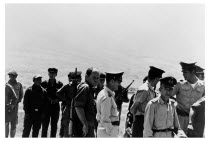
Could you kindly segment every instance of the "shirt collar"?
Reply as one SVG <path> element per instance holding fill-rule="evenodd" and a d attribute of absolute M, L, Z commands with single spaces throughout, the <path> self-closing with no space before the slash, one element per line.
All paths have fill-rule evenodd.
<path fill-rule="evenodd" d="M 104 86 L 104 88 L 107 92 L 106 94 L 108 97 L 110 93 L 113 98 L 115 94 L 115 93 L 106 86 Z"/>
<path fill-rule="evenodd" d="M 159 103 L 162 104 L 170 104 L 171 103 L 170 99 L 168 103 L 164 101 L 161 97 L 161 94 L 159 97 Z"/>
<path fill-rule="evenodd" d="M 154 91 L 154 89 L 151 84 L 147 81 L 144 83 L 147 83 L 149 88 L 150 89 Z"/>

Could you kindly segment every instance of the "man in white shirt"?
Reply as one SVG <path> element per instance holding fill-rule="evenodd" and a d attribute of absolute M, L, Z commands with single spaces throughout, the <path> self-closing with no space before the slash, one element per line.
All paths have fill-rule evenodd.
<path fill-rule="evenodd" d="M 124 72 L 121 72 L 117 73 L 106 73 L 106 85 L 103 90 L 101 90 L 97 97 L 97 101 L 96 103 L 97 109 L 97 113 L 96 118 L 98 122 L 97 137 L 118 137 L 119 131 L 119 111 L 117 110 L 117 106 L 114 99 L 114 94 L 115 96 L 114 90 L 115 92 L 118 88 L 118 87 L 122 81 L 122 76 Z"/>

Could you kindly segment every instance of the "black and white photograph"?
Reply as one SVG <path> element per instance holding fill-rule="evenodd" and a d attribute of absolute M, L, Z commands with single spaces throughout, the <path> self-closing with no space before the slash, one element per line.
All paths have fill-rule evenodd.
<path fill-rule="evenodd" d="M 205 129 L 205 102 L 206 66 L 207 62 L 206 57 L 206 11 L 207 6 L 204 1 L 193 3 L 161 3 L 119 2 L 113 3 L 87 2 L 45 3 L 30 3 L 6 2 L 0 5 L 4 8 L 4 29 L 3 59 L 4 68 L 1 69 L 1 83 L 2 94 L 6 92 L 0 106 L 5 114 L 2 120 L 2 138 L 206 138 L 208 133 Z"/>

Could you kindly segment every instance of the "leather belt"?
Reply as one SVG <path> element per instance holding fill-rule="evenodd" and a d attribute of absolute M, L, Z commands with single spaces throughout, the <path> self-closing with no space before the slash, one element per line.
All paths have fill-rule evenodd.
<path fill-rule="evenodd" d="M 113 126 L 119 126 L 119 121 L 114 121 L 112 122 L 111 122 Z"/>
<path fill-rule="evenodd" d="M 174 129 L 166 128 L 168 129 L 159 129 L 161 130 L 156 129 L 152 129 L 154 133 L 155 132 L 163 132 L 174 131 Z"/>

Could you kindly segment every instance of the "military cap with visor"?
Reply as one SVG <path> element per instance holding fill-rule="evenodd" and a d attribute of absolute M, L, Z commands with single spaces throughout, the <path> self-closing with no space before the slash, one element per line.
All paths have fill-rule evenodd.
<path fill-rule="evenodd" d="M 39 78 L 43 78 L 42 77 L 40 74 L 36 74 L 33 78 L 33 82 L 34 81 Z"/>
<path fill-rule="evenodd" d="M 121 83 L 122 81 L 122 76 L 124 72 L 105 72 L 106 76 L 107 79 L 111 79 L 120 81 Z"/>
<path fill-rule="evenodd" d="M 58 69 L 54 68 L 50 68 L 49 67 L 48 72 L 52 73 L 56 73 L 57 75 Z"/>
<path fill-rule="evenodd" d="M 148 73 L 148 76 L 153 76 L 157 77 L 162 78 L 162 74 L 166 72 L 162 70 L 153 66 L 150 66 L 150 69 Z"/>
<path fill-rule="evenodd" d="M 10 75 L 18 76 L 18 73 L 14 70 L 11 71 L 7 74 Z"/>
<path fill-rule="evenodd" d="M 182 68 L 182 72 L 187 71 L 191 71 L 196 69 L 196 64 L 195 66 L 196 62 L 194 63 L 190 63 L 180 62 L 180 64 Z"/>
<path fill-rule="evenodd" d="M 160 84 L 163 85 L 165 86 L 163 87 L 172 88 L 177 84 L 177 80 L 173 77 L 170 76 L 166 77 L 160 79 Z"/>

